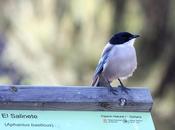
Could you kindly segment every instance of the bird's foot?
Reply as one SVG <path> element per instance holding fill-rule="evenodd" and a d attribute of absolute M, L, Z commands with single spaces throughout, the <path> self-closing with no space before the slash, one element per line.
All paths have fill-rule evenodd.
<path fill-rule="evenodd" d="M 122 91 L 126 93 L 127 95 L 128 93 L 131 89 L 128 88 L 122 85 L 119 86 L 119 87 L 121 90 Z"/>
<path fill-rule="evenodd" d="M 108 87 L 109 93 L 115 94 L 113 95 L 118 95 L 118 90 L 113 88 L 114 87 L 110 86 Z"/>

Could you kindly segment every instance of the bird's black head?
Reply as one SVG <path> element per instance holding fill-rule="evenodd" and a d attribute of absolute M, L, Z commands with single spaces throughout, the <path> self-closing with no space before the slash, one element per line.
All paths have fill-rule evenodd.
<path fill-rule="evenodd" d="M 109 40 L 110 44 L 116 45 L 125 43 L 126 42 L 127 42 L 132 39 L 135 38 L 139 37 L 139 35 L 134 35 L 130 33 L 126 32 L 120 32 L 116 34 L 112 36 L 113 37 Z"/>

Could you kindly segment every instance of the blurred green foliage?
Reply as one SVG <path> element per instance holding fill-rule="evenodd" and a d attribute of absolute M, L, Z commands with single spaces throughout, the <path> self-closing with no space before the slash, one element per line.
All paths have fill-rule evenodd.
<path fill-rule="evenodd" d="M 172 0 L 148 0 L 146 1 L 132 0 L 133 1 L 125 0 L 53 0 L 0 0 L 0 80 L 1 84 L 27 84 L 50 85 L 89 85 L 95 68 L 102 50 L 105 45 L 112 34 L 121 31 L 126 31 L 140 34 L 141 38 L 137 40 L 135 45 L 137 50 L 138 60 L 138 69 L 130 79 L 124 83 L 130 86 L 149 86 L 153 93 L 155 100 L 153 111 L 153 116 L 158 130 L 173 130 L 175 127 L 174 117 L 175 117 L 174 103 L 175 79 L 175 54 L 174 50 L 175 32 L 175 2 Z"/>

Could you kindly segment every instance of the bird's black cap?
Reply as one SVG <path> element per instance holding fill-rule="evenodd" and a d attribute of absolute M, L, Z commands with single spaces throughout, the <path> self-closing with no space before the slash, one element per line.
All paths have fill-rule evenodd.
<path fill-rule="evenodd" d="M 112 36 L 110 40 L 109 39 L 110 44 L 117 45 L 118 44 L 122 44 L 129 41 L 130 40 L 134 38 L 140 37 L 138 36 L 140 35 L 135 35 L 128 32 L 120 32 Z"/>

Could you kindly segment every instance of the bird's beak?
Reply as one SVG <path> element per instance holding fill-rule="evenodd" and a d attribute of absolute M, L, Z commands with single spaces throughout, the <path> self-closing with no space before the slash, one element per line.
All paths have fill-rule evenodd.
<path fill-rule="evenodd" d="M 137 38 L 141 36 L 139 35 L 134 35 L 133 38 Z"/>

